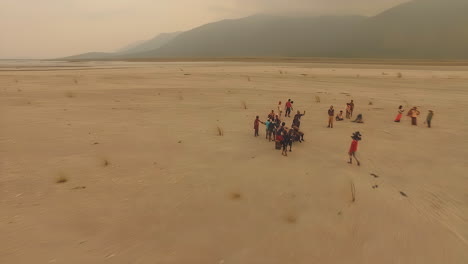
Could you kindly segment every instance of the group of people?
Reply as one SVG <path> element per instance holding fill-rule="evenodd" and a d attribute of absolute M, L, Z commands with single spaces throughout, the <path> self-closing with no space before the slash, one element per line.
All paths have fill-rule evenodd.
<path fill-rule="evenodd" d="M 298 110 L 294 116 L 291 127 L 287 127 L 285 122 L 281 121 L 283 111 L 282 102 L 280 101 L 277 107 L 277 113 L 273 109 L 267 116 L 267 121 L 263 122 L 258 115 L 254 121 L 254 136 L 256 137 L 260 136 L 259 134 L 260 124 L 265 125 L 265 138 L 269 140 L 269 142 L 274 141 L 276 149 L 282 149 L 282 156 L 288 156 L 288 146 L 291 153 L 293 142 L 300 142 L 304 141 L 304 133 L 300 131 L 301 121 L 301 117 L 305 115 L 306 111 L 302 113 Z M 352 141 L 350 149 L 348 153 L 350 158 L 349 164 L 352 164 L 352 159 L 354 158 L 359 166 L 360 163 L 356 156 L 358 143 L 361 139 L 361 135 L 359 131 L 352 134 Z M 333 122 L 335 118 L 338 122 L 344 120 L 342 111 L 335 117 L 334 109 L 332 105 L 328 111 L 329 119 L 329 126 L 327 127 L 333 128 Z M 291 117 L 291 113 L 293 110 L 293 102 L 290 98 L 286 103 L 284 109 L 284 118 Z M 354 103 L 352 99 L 351 102 L 347 104 L 346 114 L 346 118 L 351 119 L 354 109 Z M 361 114 L 360 113 L 354 122 L 363 123 Z"/>
<path fill-rule="evenodd" d="M 333 128 L 333 126 L 334 120 L 338 121 L 342 121 L 345 119 L 343 116 L 343 110 L 339 110 L 341 111 L 335 116 L 335 111 L 333 106 L 330 106 L 329 110 L 328 111 L 328 128 Z M 351 119 L 353 115 L 354 107 L 354 102 L 352 99 L 351 102 L 346 104 L 346 115 L 346 119 Z M 364 123 L 362 114 L 358 114 L 355 120 L 351 121 L 353 122 L 358 123 Z"/>
<path fill-rule="evenodd" d="M 417 126 L 417 119 L 420 114 L 421 114 L 417 107 L 413 107 L 407 112 L 407 116 L 411 118 L 411 124 L 415 126 Z M 431 110 L 430 109 L 426 117 L 426 121 L 423 123 L 426 124 L 428 128 L 431 128 L 431 124 L 434 114 L 435 113 Z M 402 105 L 400 105 L 398 109 L 398 113 L 394 121 L 395 122 L 400 122 L 404 112 L 405 112 Z"/>
<path fill-rule="evenodd" d="M 300 142 L 304 141 L 304 133 L 300 131 L 301 121 L 300 122 L 301 117 L 305 115 L 305 111 L 302 113 L 299 111 L 294 115 L 291 127 L 287 127 L 285 122 L 281 121 L 283 110 L 281 101 L 280 101 L 277 108 L 279 110 L 276 112 L 273 110 L 269 113 L 265 122 L 261 121 L 258 115 L 254 121 L 254 125 L 255 137 L 259 136 L 259 128 L 260 124 L 264 124 L 266 128 L 265 133 L 265 138 L 269 140 L 269 142 L 274 141 L 276 149 L 282 149 L 282 155 L 287 156 L 288 148 L 290 153 L 292 149 L 293 142 Z M 284 110 L 285 110 L 284 118 L 291 117 L 291 113 L 293 110 L 292 106 L 294 102 L 290 99 L 286 102 Z"/>
<path fill-rule="evenodd" d="M 259 136 L 259 128 L 260 124 L 264 124 L 266 128 L 265 138 L 271 141 L 275 141 L 275 149 L 282 149 L 282 155 L 287 156 L 288 148 L 289 145 L 289 152 L 292 151 L 293 142 L 300 142 L 304 141 L 304 133 L 300 131 L 301 121 L 301 117 L 305 115 L 305 111 L 302 113 L 298 110 L 294 116 L 291 127 L 287 127 L 285 122 L 281 121 L 283 110 L 282 104 L 280 100 L 277 107 L 277 113 L 273 110 L 269 113 L 265 122 L 261 121 L 259 116 L 256 116 L 254 124 L 255 137 Z M 362 137 L 362 136 L 358 130 L 351 135 L 352 140 L 350 148 L 348 152 L 349 156 L 349 162 L 351 165 L 354 158 L 359 166 L 361 164 L 356 155 L 358 144 Z M 342 109 L 335 117 L 335 111 L 333 106 L 330 106 L 328 113 L 328 128 L 333 128 L 334 121 L 343 121 L 344 119 Z M 417 107 L 413 107 L 407 112 L 407 116 L 411 117 L 411 124 L 417 126 L 417 117 L 421 114 Z M 284 118 L 290 118 L 293 110 L 293 102 L 290 98 L 286 103 L 284 109 Z M 350 119 L 353 117 L 354 107 L 354 103 L 352 99 L 351 102 L 346 104 L 346 119 Z M 402 106 L 399 106 L 397 116 L 394 121 L 399 123 L 405 111 Z M 425 122 L 430 129 L 432 119 L 434 115 L 433 111 L 430 109 Z M 360 123 L 364 123 L 362 114 L 358 114 L 356 118 L 353 122 Z"/>

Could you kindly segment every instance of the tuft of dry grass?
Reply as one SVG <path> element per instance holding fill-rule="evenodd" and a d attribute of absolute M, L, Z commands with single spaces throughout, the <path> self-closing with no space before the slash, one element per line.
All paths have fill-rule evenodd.
<path fill-rule="evenodd" d="M 397 73 L 397 78 L 403 78 L 403 74 L 400 72 Z"/>
<path fill-rule="evenodd" d="M 65 93 L 65 96 L 69 98 L 74 98 L 75 96 L 75 94 L 73 92 L 69 91 Z"/>
<path fill-rule="evenodd" d="M 234 192 L 230 194 L 230 199 L 233 200 L 238 200 L 242 199 L 242 197 L 241 193 L 235 192 Z"/>
<path fill-rule="evenodd" d="M 315 96 L 316 103 L 320 103 L 321 101 L 320 96 Z"/>
<path fill-rule="evenodd" d="M 251 82 L 251 80 L 250 76 L 247 76 L 248 83 L 249 82 Z"/>
<path fill-rule="evenodd" d="M 290 224 L 294 224 L 297 223 L 297 219 L 298 220 L 296 216 L 294 215 L 289 215 L 285 217 L 285 221 Z"/>
<path fill-rule="evenodd" d="M 60 173 L 58 177 L 57 177 L 55 182 L 58 184 L 66 183 L 68 181 L 68 177 L 65 174 L 61 173 Z"/>
<path fill-rule="evenodd" d="M 245 101 L 242 101 L 242 105 L 244 109 L 247 109 L 247 105 Z"/>
<path fill-rule="evenodd" d="M 217 125 L 218 136 L 224 136 L 224 132 L 222 127 L 218 126 Z"/>
<path fill-rule="evenodd" d="M 371 101 L 369 101 L 368 105 L 373 105 L 373 102 Z"/>
<path fill-rule="evenodd" d="M 102 165 L 105 167 L 111 166 L 110 165 L 110 161 L 109 160 L 104 158 L 102 161 Z"/>

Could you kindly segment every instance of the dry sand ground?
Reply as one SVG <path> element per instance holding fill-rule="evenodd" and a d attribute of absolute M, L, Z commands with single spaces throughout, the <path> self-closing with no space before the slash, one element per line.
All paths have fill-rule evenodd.
<path fill-rule="evenodd" d="M 319 64 L 215 62 L 207 63 L 93 63 L 88 62 L 54 67 L 0 68 L 0 236 L 0 263 L 237 263 L 409 263 L 468 263 L 468 194 L 467 154 L 468 67 Z M 293 146 L 293 152 L 286 158 L 262 137 L 253 138 L 253 119 L 258 114 L 264 119 L 278 101 L 293 98 L 297 109 L 308 111 L 301 122 L 307 141 Z M 330 104 L 341 110 L 350 99 L 354 99 L 357 113 L 364 114 L 365 124 L 337 123 L 335 129 L 327 129 L 327 110 Z M 430 108 L 435 111 L 432 129 L 411 126 L 407 117 L 399 124 L 392 122 L 399 104 L 406 106 L 420 106 L 423 119 Z M 358 150 L 363 164 L 360 168 L 346 163 L 351 133 L 358 130 L 364 135 Z M 217 126 L 223 129 L 225 136 L 218 136 Z M 68 180 L 64 183 L 55 183 L 60 176 Z M 64 67 L 79 65 L 92 67 Z"/>

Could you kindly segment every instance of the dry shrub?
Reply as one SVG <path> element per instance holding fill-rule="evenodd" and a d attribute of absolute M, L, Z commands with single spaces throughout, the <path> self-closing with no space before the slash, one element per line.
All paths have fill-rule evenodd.
<path fill-rule="evenodd" d="M 398 72 L 397 77 L 399 78 L 403 78 L 403 74 L 400 72 Z"/>
<path fill-rule="evenodd" d="M 230 199 L 233 200 L 238 200 L 242 199 L 242 195 L 241 194 L 237 192 L 234 192 L 230 194 Z"/>
<path fill-rule="evenodd" d="M 222 127 L 218 126 L 217 125 L 218 136 L 224 136 L 224 131 Z"/>
<path fill-rule="evenodd" d="M 371 101 L 370 100 L 368 104 L 370 105 L 373 105 L 373 102 Z"/>
<path fill-rule="evenodd" d="M 290 224 L 295 224 L 297 221 L 297 217 L 293 215 L 289 215 L 285 217 L 286 222 Z"/>
<path fill-rule="evenodd" d="M 321 101 L 320 96 L 315 96 L 316 103 L 320 103 Z"/>
<path fill-rule="evenodd" d="M 108 160 L 104 158 L 102 161 L 102 166 L 107 167 L 111 164 L 110 163 L 109 160 Z"/>
<path fill-rule="evenodd" d="M 242 105 L 244 109 L 247 109 L 247 105 L 245 101 L 242 101 Z"/>
<path fill-rule="evenodd" d="M 65 183 L 69 180 L 68 179 L 66 175 L 62 173 L 60 173 L 55 182 L 58 184 Z"/>
<path fill-rule="evenodd" d="M 355 186 L 353 182 L 351 182 L 350 186 L 351 188 L 351 192 L 352 200 L 353 204 L 356 200 L 356 193 Z"/>

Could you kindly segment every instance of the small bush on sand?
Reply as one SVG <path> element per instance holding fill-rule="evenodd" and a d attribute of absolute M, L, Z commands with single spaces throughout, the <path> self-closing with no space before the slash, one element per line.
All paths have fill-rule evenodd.
<path fill-rule="evenodd" d="M 356 191 L 355 187 L 354 182 L 351 182 L 350 186 L 351 188 L 351 196 L 352 200 L 350 200 L 354 203 L 356 200 Z"/>
<path fill-rule="evenodd" d="M 400 71 L 397 75 L 398 78 L 402 78 L 403 76 L 401 72 Z"/>
<path fill-rule="evenodd" d="M 247 105 L 245 101 L 242 101 L 242 103 L 243 109 L 247 109 Z"/>
<path fill-rule="evenodd" d="M 230 199 L 233 200 L 239 200 L 243 197 L 242 196 L 241 194 L 237 192 L 234 192 L 230 194 Z"/>
<path fill-rule="evenodd" d="M 67 176 L 61 173 L 57 178 L 56 181 L 57 184 L 66 183 L 68 180 L 68 178 L 66 177 Z"/>
<path fill-rule="evenodd" d="M 108 167 L 110 164 L 109 160 L 105 159 L 102 160 L 102 164 L 104 167 Z"/>
<path fill-rule="evenodd" d="M 224 132 L 222 128 L 223 127 L 218 126 L 217 125 L 218 136 L 224 136 Z"/>
<path fill-rule="evenodd" d="M 297 221 L 297 217 L 294 215 L 288 215 L 285 217 L 285 221 L 290 224 L 295 224 Z"/>

